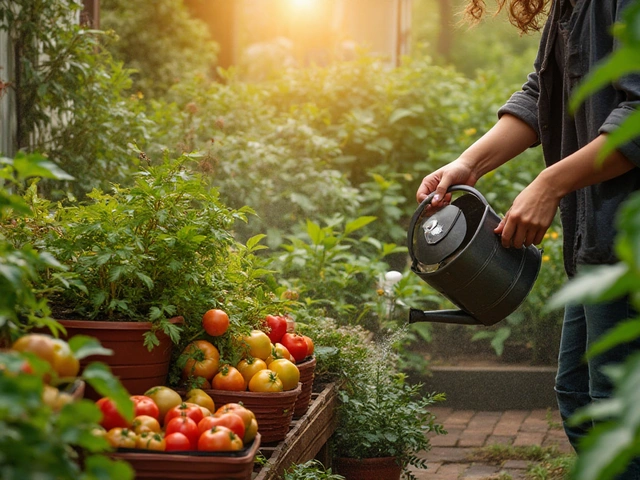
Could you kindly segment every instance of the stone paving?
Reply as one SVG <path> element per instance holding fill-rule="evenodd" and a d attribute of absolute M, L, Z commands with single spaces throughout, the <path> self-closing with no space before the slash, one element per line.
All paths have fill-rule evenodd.
<path fill-rule="evenodd" d="M 477 461 L 470 458 L 476 449 L 494 444 L 521 446 L 539 445 L 544 447 L 556 445 L 560 452 L 569 453 L 573 451 L 561 427 L 558 410 L 527 410 L 487 411 L 457 410 L 441 407 L 436 407 L 431 410 L 436 416 L 438 423 L 443 424 L 449 434 L 436 436 L 429 433 L 432 449 L 420 456 L 427 459 L 428 470 L 414 470 L 414 475 L 420 480 L 484 480 L 509 478 L 509 474 L 513 480 L 525 479 L 525 473 L 530 462 L 521 460 L 508 460 L 500 465 Z"/>

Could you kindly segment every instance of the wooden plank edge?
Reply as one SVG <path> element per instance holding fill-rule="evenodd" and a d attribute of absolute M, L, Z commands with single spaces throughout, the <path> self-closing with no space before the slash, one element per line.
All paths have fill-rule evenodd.
<path fill-rule="evenodd" d="M 317 396 L 312 402 L 307 413 L 295 421 L 295 425 L 284 440 L 273 449 L 267 462 L 260 470 L 254 480 L 275 480 L 292 464 L 300 460 L 292 458 L 292 450 L 304 437 L 304 433 L 316 422 L 326 406 L 337 402 L 337 387 L 336 383 L 330 383 Z M 335 410 L 331 416 L 332 421 L 324 424 L 321 429 L 321 435 L 311 440 L 308 445 L 302 448 L 302 453 L 307 456 L 311 453 L 312 449 L 311 445 L 317 446 L 319 450 L 333 433 L 336 425 Z"/>

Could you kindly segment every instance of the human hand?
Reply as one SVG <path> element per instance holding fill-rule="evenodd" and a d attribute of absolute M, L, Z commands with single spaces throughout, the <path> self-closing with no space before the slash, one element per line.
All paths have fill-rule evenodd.
<path fill-rule="evenodd" d="M 507 248 L 514 247 L 519 249 L 531 245 L 540 244 L 556 213 L 561 198 L 538 177 L 516 197 L 511 207 L 494 231 L 497 234 L 501 235 L 501 244 Z"/>
<path fill-rule="evenodd" d="M 453 185 L 462 185 L 474 186 L 478 179 L 473 170 L 462 158 L 458 159 L 444 166 L 432 173 L 424 177 L 416 195 L 417 202 L 420 203 L 431 193 L 436 192 L 431 202 L 431 206 L 435 207 L 447 202 L 450 200 L 451 195 L 447 193 L 447 189 Z"/>

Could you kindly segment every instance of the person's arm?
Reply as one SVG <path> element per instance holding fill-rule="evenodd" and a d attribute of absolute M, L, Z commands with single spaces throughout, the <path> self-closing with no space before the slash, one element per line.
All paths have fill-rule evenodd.
<path fill-rule="evenodd" d="M 561 199 L 566 195 L 576 190 L 612 179 L 631 170 L 635 165 L 620 152 L 615 150 L 600 165 L 596 161 L 597 154 L 606 139 L 606 135 L 600 135 L 586 146 L 569 156 L 542 171 L 532 183 L 517 196 L 508 212 L 495 230 L 502 238 L 502 244 L 506 247 L 520 247 L 540 243 L 546 231 L 552 222 Z"/>
<path fill-rule="evenodd" d="M 416 199 L 420 203 L 432 192 L 436 192 L 432 202 L 433 206 L 438 206 L 445 197 L 447 189 L 452 185 L 461 184 L 473 186 L 480 177 L 518 155 L 537 142 L 538 137 L 536 131 L 527 123 L 512 114 L 504 114 L 492 128 L 451 163 L 437 170 L 424 178 L 416 194 Z"/>

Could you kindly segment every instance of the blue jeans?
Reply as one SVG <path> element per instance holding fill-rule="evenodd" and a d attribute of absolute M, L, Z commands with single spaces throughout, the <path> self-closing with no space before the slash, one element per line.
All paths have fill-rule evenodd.
<path fill-rule="evenodd" d="M 595 305 L 574 305 L 566 306 L 561 338 L 555 391 L 565 431 L 572 446 L 579 452 L 579 441 L 593 425 L 568 426 L 566 421 L 576 410 L 596 400 L 611 396 L 612 386 L 607 376 L 602 373 L 601 368 L 607 364 L 622 363 L 629 354 L 640 350 L 640 340 L 620 345 L 586 361 L 584 357 L 586 350 L 603 334 L 621 321 L 634 317 L 636 313 L 628 301 L 624 299 Z M 620 480 L 640 480 L 640 459 L 635 459 L 624 474 L 616 478 Z"/>

